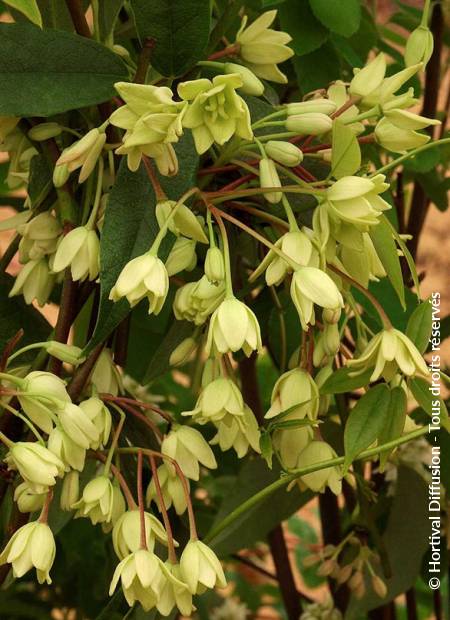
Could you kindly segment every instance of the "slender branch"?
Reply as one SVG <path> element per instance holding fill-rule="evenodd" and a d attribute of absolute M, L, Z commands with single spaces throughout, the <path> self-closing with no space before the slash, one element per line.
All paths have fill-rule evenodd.
<path fill-rule="evenodd" d="M 72 400 L 77 400 L 82 392 L 104 347 L 103 342 L 94 349 L 83 364 L 76 371 L 68 387 L 68 393 Z"/>
<path fill-rule="evenodd" d="M 138 450 L 137 467 L 137 487 L 138 503 L 140 518 L 140 549 L 147 549 L 146 535 L 145 518 L 145 509 L 143 493 L 142 475 L 143 471 L 143 455 L 142 450 Z"/>
<path fill-rule="evenodd" d="M 57 342 L 66 343 L 69 336 L 70 329 L 73 321 L 76 305 L 77 283 L 73 282 L 70 267 L 65 270 L 64 280 L 58 316 L 55 331 L 54 338 Z M 62 362 L 56 358 L 52 358 L 50 366 L 50 371 L 57 375 L 61 374 Z"/>
<path fill-rule="evenodd" d="M 165 506 L 163 495 L 161 488 L 158 474 L 155 459 L 153 456 L 148 456 L 155 485 L 155 488 L 159 503 L 160 510 L 166 531 L 167 532 L 169 561 L 173 564 L 177 563 L 177 558 L 175 549 L 172 529 L 167 510 Z"/>
<path fill-rule="evenodd" d="M 66 4 L 76 31 L 78 34 L 87 38 L 91 38 L 91 32 L 88 24 L 83 10 L 81 0 L 66 0 Z"/>
<path fill-rule="evenodd" d="M 4 371 L 7 365 L 8 359 L 14 349 L 23 336 L 25 331 L 21 327 L 18 332 L 7 342 L 0 358 L 0 372 Z"/>
<path fill-rule="evenodd" d="M 156 40 L 151 37 L 145 39 L 141 52 L 138 57 L 137 67 L 133 82 L 139 84 L 144 84 L 153 51 L 156 45 Z"/>

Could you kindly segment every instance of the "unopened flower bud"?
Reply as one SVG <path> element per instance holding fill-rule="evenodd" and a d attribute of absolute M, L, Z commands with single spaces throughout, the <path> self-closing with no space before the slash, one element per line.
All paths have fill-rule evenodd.
<path fill-rule="evenodd" d="M 73 365 L 78 365 L 85 360 L 85 356 L 82 355 L 82 349 L 76 346 L 58 342 L 59 341 L 50 341 L 46 343 L 45 348 L 48 354 L 64 362 L 69 363 Z"/>
<path fill-rule="evenodd" d="M 317 574 L 321 576 L 329 576 L 333 572 L 336 567 L 336 560 L 330 559 L 326 559 L 328 560 L 323 561 L 317 571 Z"/>
<path fill-rule="evenodd" d="M 62 127 L 58 123 L 54 122 L 47 122 L 33 126 L 28 132 L 28 136 L 31 140 L 40 141 L 44 141 L 55 137 L 60 135 L 62 131 Z"/>
<path fill-rule="evenodd" d="M 337 110 L 337 104 L 330 99 L 322 98 L 318 98 L 300 102 L 288 103 L 286 106 L 288 115 L 296 115 L 308 113 L 320 113 L 330 115 Z"/>
<path fill-rule="evenodd" d="M 0 555 L 0 565 L 11 562 L 14 578 L 20 578 L 35 566 L 38 582 L 41 584 L 46 583 L 51 584 L 50 572 L 55 556 L 56 551 L 54 538 L 51 530 L 47 524 L 39 521 L 28 523 L 15 532 Z"/>
<path fill-rule="evenodd" d="M 355 74 L 350 84 L 349 91 L 350 94 L 356 96 L 365 97 L 377 89 L 381 84 L 385 75 L 386 69 L 386 62 L 384 53 L 380 53 L 377 57 L 361 69 L 353 71 Z"/>
<path fill-rule="evenodd" d="M 228 63 L 230 62 L 224 64 L 224 74 L 239 74 L 242 80 L 242 86 L 238 88 L 244 93 L 249 95 L 258 96 L 262 95 L 264 91 L 264 85 L 251 70 L 244 66 L 234 63 Z"/>
<path fill-rule="evenodd" d="M 56 163 L 56 169 L 62 165 L 67 165 L 67 169 L 69 173 L 81 167 L 79 178 L 79 183 L 83 183 L 90 175 L 93 171 L 106 141 L 106 133 L 100 132 L 98 128 L 94 128 L 79 140 L 75 142 L 69 147 L 63 151 Z"/>
<path fill-rule="evenodd" d="M 266 143 L 265 148 L 266 154 L 272 159 L 285 166 L 292 167 L 299 165 L 303 159 L 303 152 L 295 145 L 287 141 L 271 140 Z"/>
<path fill-rule="evenodd" d="M 25 513 L 30 513 L 42 509 L 47 496 L 47 492 L 39 493 L 34 492 L 27 482 L 21 482 L 16 488 L 14 492 L 14 499 L 20 512 Z"/>
<path fill-rule="evenodd" d="M 168 228 L 173 234 L 177 235 L 181 234 L 186 237 L 202 243 L 209 243 L 202 226 L 197 218 L 190 208 L 183 204 L 179 204 L 173 218 L 169 221 Z M 158 223 L 161 228 L 169 218 L 172 211 L 177 203 L 172 200 L 165 200 L 157 203 L 155 210 Z"/>
<path fill-rule="evenodd" d="M 180 366 L 186 363 L 189 359 L 198 346 L 198 342 L 192 337 L 188 337 L 183 340 L 172 352 L 169 359 L 169 364 L 172 366 Z"/>
<path fill-rule="evenodd" d="M 58 246 L 56 253 L 51 262 L 52 270 L 57 273 L 62 271 L 70 265 L 72 276 L 74 281 L 83 280 L 87 278 L 92 281 L 97 278 L 99 271 L 99 253 L 100 243 L 96 232 L 83 225 L 72 230 L 62 238 Z"/>
<path fill-rule="evenodd" d="M 301 135 L 310 135 L 317 136 L 332 130 L 333 121 L 328 115 L 317 112 L 310 112 L 288 116 L 285 122 L 286 131 L 291 131 Z"/>
<path fill-rule="evenodd" d="M 62 164 L 55 167 L 53 173 L 53 184 L 55 188 L 59 188 L 63 186 L 67 181 L 70 175 L 70 171 L 67 164 Z"/>
<path fill-rule="evenodd" d="M 66 511 L 71 511 L 74 504 L 78 501 L 79 497 L 79 473 L 72 470 L 66 474 L 63 480 L 60 498 L 60 504 L 61 510 Z"/>
<path fill-rule="evenodd" d="M 194 240 L 179 236 L 175 241 L 165 262 L 165 266 L 169 277 L 185 270 L 188 271 L 192 271 L 195 267 L 197 263 L 196 247 L 196 243 Z"/>
<path fill-rule="evenodd" d="M 217 247 L 210 247 L 206 254 L 205 262 L 204 266 L 205 274 L 208 279 L 212 284 L 217 285 L 224 280 L 225 276 L 225 269 L 224 258 L 221 250 Z"/>
<path fill-rule="evenodd" d="M 428 27 L 421 25 L 413 31 L 411 33 L 407 40 L 404 56 L 405 64 L 408 67 L 422 62 L 424 67 L 425 67 L 432 55 L 434 46 L 433 35 Z"/>
<path fill-rule="evenodd" d="M 122 377 L 117 367 L 112 358 L 111 351 L 108 349 L 103 349 L 94 368 L 91 378 L 92 383 L 98 393 L 104 393 L 111 394 L 115 396 L 119 393 L 123 391 Z"/>
<path fill-rule="evenodd" d="M 281 187 L 281 182 L 274 162 L 272 159 L 262 158 L 259 163 L 259 175 L 261 188 L 268 188 Z M 264 197 L 267 201 L 273 204 L 276 204 L 280 202 L 282 197 L 282 192 L 265 192 Z"/>

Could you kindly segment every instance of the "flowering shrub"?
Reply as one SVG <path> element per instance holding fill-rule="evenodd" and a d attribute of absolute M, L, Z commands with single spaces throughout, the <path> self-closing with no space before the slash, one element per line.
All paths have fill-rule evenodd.
<path fill-rule="evenodd" d="M 403 186 L 433 158 L 450 139 L 430 140 L 438 119 L 417 113 L 418 89 L 434 46 L 428 25 L 430 4 L 412 14 L 419 22 L 407 42 L 404 59 L 386 43 L 356 54 L 349 38 L 360 29 L 362 7 L 357 0 L 342 2 L 342 16 L 322 0 L 277 2 L 281 8 L 257 12 L 239 2 L 182 1 L 87 3 L 69 0 L 51 13 L 45 2 L 5 2 L 15 23 L 1 23 L 0 149 L 7 154 L 2 202 L 18 208 L 0 227 L 15 234 L 0 263 L 4 273 L 18 251 L 19 272 L 2 275 L 2 306 L 5 310 L 0 375 L 2 464 L 2 529 L 8 539 L 0 557 L 2 581 L 8 578 L 4 610 L 33 568 L 42 587 L 27 585 L 28 617 L 43 617 L 43 608 L 74 609 L 79 618 L 247 617 L 247 591 L 231 569 L 240 551 L 268 538 L 280 587 L 276 592 L 290 620 L 301 617 L 303 595 L 296 590 L 280 524 L 315 496 L 319 498 L 324 543 L 306 553 L 300 569 L 328 581 L 334 601 L 311 600 L 302 617 L 339 618 L 345 609 L 359 617 L 414 586 L 424 546 L 408 562 L 408 545 L 400 541 L 394 555 L 385 543 L 394 538 L 392 519 L 404 520 L 425 485 L 417 470 L 383 478 L 396 461 L 396 448 L 429 433 L 427 415 L 435 415 L 425 354 L 432 329 L 433 305 L 421 298 L 410 235 L 405 234 Z M 302 78 L 307 59 L 328 35 L 348 64 L 330 76 Z M 224 589 L 229 583 L 240 597 L 220 606 L 212 588 Z M 391 499 L 392 481 L 412 495 L 403 507 Z M 36 308 L 56 303 L 57 321 L 52 328 Z M 450 430 L 445 404 L 439 400 L 442 429 Z M 420 413 L 410 417 L 407 402 L 416 401 Z M 321 39 L 308 50 L 305 35 Z M 362 19 L 374 27 L 365 8 Z"/>

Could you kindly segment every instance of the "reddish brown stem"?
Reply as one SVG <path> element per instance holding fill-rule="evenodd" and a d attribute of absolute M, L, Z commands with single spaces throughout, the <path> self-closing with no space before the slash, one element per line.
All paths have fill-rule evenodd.
<path fill-rule="evenodd" d="M 110 467 L 112 473 L 119 483 L 126 500 L 127 504 L 129 510 L 136 510 L 137 506 L 130 489 L 125 479 L 118 468 L 115 465 L 111 464 Z M 106 461 L 106 456 L 100 452 L 95 452 L 94 455 L 96 459 L 102 461 L 104 464 Z"/>
<path fill-rule="evenodd" d="M 0 358 L 0 372 L 2 372 L 6 369 L 8 359 L 11 354 L 23 336 L 25 331 L 21 327 L 18 332 L 7 342 L 5 346 L 2 354 Z"/>
<path fill-rule="evenodd" d="M 145 167 L 156 197 L 157 202 L 167 200 L 167 197 L 158 179 L 152 164 L 148 157 L 143 156 L 143 162 Z"/>
<path fill-rule="evenodd" d="M 155 459 L 153 456 L 149 456 L 149 462 L 151 467 L 153 479 L 155 484 L 155 488 L 159 503 L 160 510 L 163 520 L 167 535 L 168 543 L 168 551 L 169 561 L 173 564 L 177 563 L 177 558 L 174 544 L 173 533 L 171 525 L 165 505 L 158 474 Z"/>
<path fill-rule="evenodd" d="M 207 59 L 211 61 L 226 57 L 230 57 L 235 55 L 239 52 L 239 48 L 240 48 L 239 44 L 235 44 L 235 45 L 228 46 L 222 50 L 221 50 L 210 55 Z"/>
<path fill-rule="evenodd" d="M 45 502 L 38 520 L 40 524 L 41 523 L 47 524 L 48 520 L 48 516 L 51 503 L 53 499 L 53 489 L 50 489 L 47 494 L 46 497 Z"/>
<path fill-rule="evenodd" d="M 160 444 L 163 436 L 162 431 L 160 431 L 155 423 L 149 419 L 142 413 L 127 403 L 122 402 L 121 405 L 123 408 L 135 417 L 143 422 L 147 426 L 149 427 L 156 437 Z"/>
<path fill-rule="evenodd" d="M 172 423 L 172 417 L 166 412 L 154 405 L 126 397 L 116 396 L 109 394 L 102 393 L 99 397 L 103 400 L 107 400 L 121 404 L 122 403 L 127 403 L 137 407 L 153 411 L 165 419 L 167 422 Z"/>
<path fill-rule="evenodd" d="M 143 494 L 142 474 L 143 466 L 143 455 L 142 450 L 138 450 L 137 475 L 137 487 L 138 503 L 140 518 L 140 545 L 141 549 L 147 549 L 146 535 L 145 518 L 145 510 Z"/>

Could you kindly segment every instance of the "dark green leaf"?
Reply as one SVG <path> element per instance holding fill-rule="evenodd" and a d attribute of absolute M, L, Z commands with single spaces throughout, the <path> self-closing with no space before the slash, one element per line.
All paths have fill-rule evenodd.
<path fill-rule="evenodd" d="M 330 0 L 309 0 L 311 8 L 315 16 L 319 19 L 322 24 L 330 30 L 345 37 L 349 37 L 358 30 L 361 18 L 361 9 L 359 0 L 339 0 L 339 2 L 330 2 Z"/>
<path fill-rule="evenodd" d="M 338 55 L 334 47 L 330 43 L 326 43 L 316 50 L 300 57 L 294 57 L 293 61 L 298 80 L 301 91 L 305 94 L 314 90 L 327 87 L 329 83 L 340 77 L 340 64 Z"/>
<path fill-rule="evenodd" d="M 419 405 L 430 417 L 434 415 L 440 415 L 442 421 L 448 420 L 448 413 L 447 408 L 443 400 L 439 396 L 436 389 L 434 394 L 430 389 L 431 385 L 429 381 L 419 377 L 409 378 L 408 385 L 413 396 Z"/>
<path fill-rule="evenodd" d="M 371 227 L 369 234 L 374 245 L 375 249 L 392 284 L 396 292 L 403 307 L 405 307 L 405 291 L 401 267 L 396 244 L 393 238 L 391 227 L 384 219 L 380 219 L 379 224 L 375 226 Z"/>
<path fill-rule="evenodd" d="M 417 174 L 415 178 L 422 187 L 428 197 L 436 206 L 441 211 L 446 211 L 449 205 L 448 198 L 448 192 L 450 188 L 450 178 L 443 178 L 437 170 L 432 170 L 426 173 Z"/>
<path fill-rule="evenodd" d="M 350 376 L 351 370 L 346 368 L 341 368 L 334 371 L 332 375 L 327 379 L 320 389 L 320 394 L 340 394 L 354 390 L 367 385 L 369 382 L 372 370 L 367 371 L 356 376 Z"/>
<path fill-rule="evenodd" d="M 396 387 L 391 390 L 390 404 L 389 407 L 389 413 L 386 417 L 385 424 L 378 438 L 379 444 L 384 444 L 401 436 L 403 432 L 406 417 L 407 401 L 405 391 L 400 387 Z M 380 463 L 383 468 L 392 451 L 381 453 L 380 456 Z"/>
<path fill-rule="evenodd" d="M 152 354 L 141 383 L 145 384 L 160 376 L 170 368 L 169 361 L 170 356 L 174 349 L 186 338 L 192 335 L 194 328 L 193 324 L 186 321 L 177 321 L 172 317 L 173 323 L 158 345 L 152 350 Z M 141 348 L 147 347 L 149 342 L 141 340 Z M 139 354 L 139 349 L 135 348 L 135 353 Z"/>
<path fill-rule="evenodd" d="M 332 152 L 331 173 L 337 180 L 345 176 L 352 175 L 361 167 L 361 151 L 356 136 L 352 130 L 337 119 L 333 121 L 332 142 Z"/>
<path fill-rule="evenodd" d="M 273 454 L 273 447 L 271 438 L 270 433 L 266 432 L 262 432 L 260 438 L 260 445 L 261 455 L 265 460 L 267 464 L 270 469 L 272 468 Z"/>
<path fill-rule="evenodd" d="M 295 50 L 296 55 L 301 56 L 309 53 L 319 48 L 328 39 L 328 31 L 313 14 L 307 2 L 300 2 L 297 0 L 287 0 L 278 10 L 282 29 L 290 34 L 292 37 L 291 47 Z"/>
<path fill-rule="evenodd" d="M 99 11 L 98 20 L 101 40 L 108 40 L 113 31 L 119 13 L 124 3 L 124 0 L 102 0 L 99 4 Z"/>
<path fill-rule="evenodd" d="M 38 26 L 42 27 L 42 18 L 36 0 L 4 0 L 4 3 L 10 7 L 17 10 L 23 14 L 30 21 Z"/>
<path fill-rule="evenodd" d="M 0 71 L 0 114 L 19 116 L 48 116 L 69 110 L 102 102 L 114 96 L 114 83 L 127 78 L 127 73 L 125 67 L 119 57 L 105 47 L 89 39 L 63 31 L 49 30 L 42 31 L 37 27 L 27 23 L 13 24 L 2 24 L 0 26 L 0 56 L 2 60 Z"/>
<path fill-rule="evenodd" d="M 387 417 L 389 415 L 390 391 L 386 384 L 380 384 L 370 389 L 357 403 L 350 413 L 346 423 L 344 435 L 345 456 L 344 469 L 348 469 L 354 458 L 373 443 L 379 436 L 386 423 Z"/>
<path fill-rule="evenodd" d="M 137 29 L 142 42 L 147 38 L 153 38 L 156 44 L 152 54 L 152 66 L 164 76 L 175 76 L 180 75 L 193 66 L 202 57 L 208 42 L 210 23 L 210 4 L 208 0 L 154 0 L 150 3 L 146 0 L 132 0 L 132 7 L 134 12 Z"/>
<path fill-rule="evenodd" d="M 429 341 L 432 329 L 432 305 L 430 301 L 425 301 L 419 304 L 409 318 L 406 330 L 406 334 L 416 346 L 421 354 L 426 351 Z"/>
<path fill-rule="evenodd" d="M 21 296 L 17 296 L 12 298 L 8 298 L 8 294 L 13 285 L 13 278 L 7 274 L 3 274 L 0 278 L 0 353 L 8 342 L 22 327 L 25 332 L 23 337 L 20 342 L 20 347 L 34 342 L 45 341 L 49 334 L 51 328 L 43 315 L 32 306 L 26 304 Z M 36 355 L 31 351 L 27 359 L 33 358 Z M 25 355 L 22 360 L 27 358 Z"/>
<path fill-rule="evenodd" d="M 30 166 L 30 171 L 29 182 L 27 190 L 32 208 L 37 208 L 44 200 L 53 186 L 52 179 L 52 174 L 47 159 L 41 155 L 36 155 L 31 159 Z"/>

